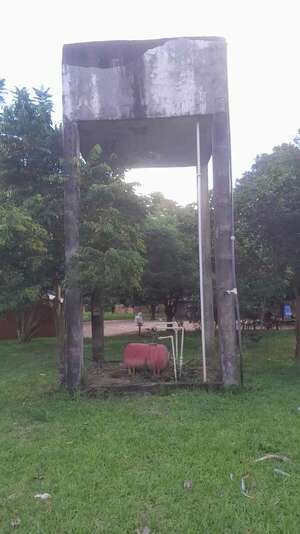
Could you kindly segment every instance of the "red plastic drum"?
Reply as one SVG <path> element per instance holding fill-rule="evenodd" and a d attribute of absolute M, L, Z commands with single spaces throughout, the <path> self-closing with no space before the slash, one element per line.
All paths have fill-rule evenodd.
<path fill-rule="evenodd" d="M 129 343 L 125 348 L 123 355 L 123 362 L 126 367 L 131 370 L 135 370 L 142 367 L 146 366 L 147 356 L 149 349 L 149 345 L 141 343 Z"/>
<path fill-rule="evenodd" d="M 129 343 L 125 348 L 123 355 L 123 362 L 125 366 L 131 371 L 131 370 L 135 372 L 135 370 L 146 366 L 154 372 L 154 374 L 158 374 L 166 368 L 168 364 L 168 353 L 167 349 L 164 345 L 160 344 Z"/>
<path fill-rule="evenodd" d="M 168 350 L 164 345 L 160 344 L 153 344 L 149 346 L 149 351 L 147 359 L 147 364 L 148 368 L 152 370 L 154 374 L 158 374 L 166 368 L 168 364 Z"/>

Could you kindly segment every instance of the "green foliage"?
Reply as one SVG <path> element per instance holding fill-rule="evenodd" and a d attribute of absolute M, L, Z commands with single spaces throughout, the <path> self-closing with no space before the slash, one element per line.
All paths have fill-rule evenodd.
<path fill-rule="evenodd" d="M 42 193 L 49 188 L 48 176 L 59 172 L 60 138 L 59 130 L 53 127 L 51 120 L 51 99 L 48 90 L 44 92 L 35 90 L 36 98 L 32 100 L 26 88 L 15 89 L 12 104 L 4 106 L 1 116 L 0 127 L 1 140 L 0 149 L 0 176 L 1 184 L 10 190 L 17 201 L 21 202 L 23 198 L 33 195 L 37 192 Z"/>
<path fill-rule="evenodd" d="M 35 301 L 47 287 L 53 288 L 57 280 L 61 280 L 63 275 L 63 178 L 60 171 L 61 139 L 61 130 L 53 126 L 51 117 L 52 107 L 52 100 L 48 89 L 34 89 L 33 99 L 26 88 L 18 89 L 13 94 L 13 101 L 8 105 L 4 105 L 0 118 L 0 199 L 5 208 L 1 215 L 5 228 L 10 230 L 10 241 L 2 242 L 4 258 L 0 291 L 1 307 L 19 308 Z M 33 261 L 35 254 L 37 266 Z M 39 246 L 42 242 L 42 251 Z"/>
<path fill-rule="evenodd" d="M 143 292 L 142 299 L 148 304 L 154 304 L 165 303 L 166 311 L 170 316 L 175 311 L 178 301 L 186 297 L 191 298 L 197 291 L 198 278 L 197 261 L 197 214 L 193 204 L 184 208 L 158 194 L 150 195 L 149 214 L 145 227 L 145 254 L 146 260 L 143 278 Z"/>
<path fill-rule="evenodd" d="M 259 310 L 263 303 L 267 305 L 275 300 L 280 301 L 293 295 L 296 281 L 300 275 L 300 241 L 299 237 L 300 219 L 300 150 L 297 144 L 285 144 L 274 149 L 272 154 L 265 154 L 258 157 L 250 172 L 246 173 L 243 178 L 237 185 L 235 192 L 236 227 L 237 241 L 237 253 L 239 280 L 242 307 L 246 313 L 249 309 Z"/>
<path fill-rule="evenodd" d="M 7 306 L 9 290 L 11 292 L 10 305 L 33 300 L 47 287 L 53 289 L 57 282 L 61 282 L 64 274 L 63 225 L 63 177 L 60 167 L 61 145 L 61 130 L 53 126 L 51 117 L 52 109 L 52 100 L 48 89 L 34 89 L 32 97 L 26 88 L 16 89 L 14 93 L 12 103 L 3 107 L 0 122 L 0 198 L 3 203 L 8 202 L 22 213 L 28 214 L 32 221 L 33 241 L 37 238 L 34 232 L 37 228 L 44 229 L 47 240 L 44 240 L 43 261 L 38 270 L 31 269 L 30 273 L 18 259 L 14 257 L 14 270 L 9 270 L 2 285 L 2 302 Z M 145 212 L 144 202 L 134 194 L 133 185 L 125 183 L 123 170 L 115 169 L 104 161 L 101 148 L 97 145 L 92 151 L 87 162 L 80 160 L 81 174 L 81 248 L 73 263 L 77 265 L 75 282 L 80 283 L 85 293 L 91 294 L 95 288 L 100 289 L 110 298 L 139 288 L 143 262 L 142 256 L 143 244 L 141 225 Z M 24 296 L 27 282 L 27 299 L 16 295 L 16 289 L 23 285 L 22 295 Z M 15 241 L 18 237 L 17 228 L 11 224 L 11 232 L 15 230 Z M 35 273 L 33 285 L 31 276 Z M 5 89 L 2 82 L 0 89 Z"/>
<path fill-rule="evenodd" d="M 110 248 L 103 252 L 93 247 L 81 247 L 78 254 L 74 258 L 73 263 L 74 267 L 69 276 L 73 284 L 79 284 L 86 295 L 90 295 L 95 289 L 100 289 L 106 293 L 107 299 L 127 291 L 130 288 L 136 290 L 140 288 L 140 279 L 142 271 L 142 260 L 140 254 L 134 250 L 125 250 Z"/>
<path fill-rule="evenodd" d="M 1 259 L 0 270 L 0 312 L 10 309 L 17 309 L 25 306 L 36 300 L 40 297 L 43 266 L 47 252 L 48 236 L 46 230 L 32 219 L 29 213 L 22 208 L 17 207 L 11 204 L 0 206 L 0 255 Z"/>
<path fill-rule="evenodd" d="M 71 271 L 70 275 L 73 281 L 77 281 L 87 296 L 97 289 L 105 295 L 106 300 L 115 299 L 122 294 L 139 289 L 143 265 L 143 246 L 142 225 L 145 214 L 144 201 L 134 193 L 133 185 L 125 182 L 123 173 L 120 169 L 115 169 L 103 160 L 101 147 L 97 144 L 91 152 L 87 161 L 81 163 L 81 226 L 80 231 L 81 247 L 73 263 L 74 267 Z"/>

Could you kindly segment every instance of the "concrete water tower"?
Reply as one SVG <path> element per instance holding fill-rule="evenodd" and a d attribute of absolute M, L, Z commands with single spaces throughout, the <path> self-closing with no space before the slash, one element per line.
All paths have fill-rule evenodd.
<path fill-rule="evenodd" d="M 79 246 L 79 209 L 80 195 L 76 162 L 80 152 L 86 156 L 95 144 L 100 144 L 106 154 L 116 153 L 119 167 L 195 166 L 197 170 L 199 244 L 199 264 L 204 382 L 206 380 L 206 363 L 215 351 L 210 227 L 208 204 L 208 162 L 212 156 L 213 168 L 215 276 L 218 323 L 218 344 L 224 384 L 237 383 L 236 366 L 236 321 L 235 304 L 236 294 L 233 251 L 230 144 L 227 75 L 226 44 L 222 37 L 185 37 L 139 41 L 92 42 L 65 45 L 63 51 L 63 89 L 64 155 L 66 162 L 65 195 L 65 248 L 67 265 Z M 80 381 L 83 349 L 80 289 L 68 287 L 65 296 L 66 337 L 65 354 L 70 384 L 76 387 Z"/>

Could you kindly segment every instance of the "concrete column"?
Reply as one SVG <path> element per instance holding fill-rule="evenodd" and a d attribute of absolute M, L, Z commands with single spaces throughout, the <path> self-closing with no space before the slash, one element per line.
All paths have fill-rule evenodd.
<path fill-rule="evenodd" d="M 65 243 L 65 252 L 66 274 L 68 275 L 70 263 L 79 246 L 79 237 L 80 213 L 79 211 L 80 195 L 78 165 L 79 151 L 79 137 L 77 124 L 68 120 L 64 120 L 63 138 L 64 146 L 64 174 L 65 178 L 64 189 L 64 221 Z M 65 290 L 65 304 L 64 308 L 65 318 L 65 340 L 64 347 L 65 369 L 65 382 L 69 390 L 73 391 L 80 385 L 82 374 L 83 352 L 83 332 L 81 298 L 81 293 L 79 287 L 73 287 L 71 283 Z"/>
<path fill-rule="evenodd" d="M 213 115 L 213 132 L 212 139 L 213 161 L 214 203 L 215 246 L 216 290 L 219 348 L 223 380 L 224 385 L 238 384 L 236 326 L 235 315 L 235 297 L 233 293 L 227 293 L 233 289 L 234 282 L 231 241 L 232 229 L 231 180 L 230 173 L 230 148 L 228 114 L 221 112 Z"/>
<path fill-rule="evenodd" d="M 201 161 L 201 179 L 200 183 L 201 191 L 202 244 L 203 278 L 204 317 L 202 319 L 205 323 L 205 337 L 206 357 L 208 366 L 211 366 L 214 360 L 215 348 L 215 325 L 214 318 L 213 295 L 212 270 L 211 232 L 209 202 L 208 179 L 208 164 Z"/>

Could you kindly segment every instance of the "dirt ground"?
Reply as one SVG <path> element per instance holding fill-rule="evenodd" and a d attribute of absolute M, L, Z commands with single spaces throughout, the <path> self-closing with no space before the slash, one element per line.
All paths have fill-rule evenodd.
<path fill-rule="evenodd" d="M 134 334 L 138 332 L 137 326 L 133 320 L 108 320 L 104 322 L 104 335 L 107 337 L 120 335 L 125 334 Z M 142 328 L 142 334 L 147 336 L 147 332 L 156 325 L 158 324 L 158 321 L 145 321 L 145 322 Z M 84 322 L 84 337 L 91 338 L 91 326 L 90 322 Z M 199 327 L 199 325 L 195 323 L 195 324 L 185 321 L 184 326 L 186 331 L 193 331 Z M 279 330 L 290 330 L 294 328 L 294 326 L 288 325 L 281 325 Z M 254 333 L 253 330 L 245 330 L 245 334 L 249 334 L 250 335 Z M 262 329 L 258 327 L 256 333 Z"/>
<path fill-rule="evenodd" d="M 137 327 L 134 321 L 128 320 L 109 320 L 104 322 L 104 334 L 106 337 L 120 335 L 124 334 L 137 333 L 138 331 Z M 158 323 L 157 321 L 145 321 L 145 322 L 142 328 L 142 334 L 147 333 L 147 329 L 150 329 Z M 91 337 L 91 326 L 90 322 L 84 322 L 84 337 L 89 338 Z M 195 326 L 185 321 L 184 326 L 187 331 L 193 331 Z"/>
<path fill-rule="evenodd" d="M 172 361 L 170 360 L 168 367 L 162 372 L 160 376 L 153 376 L 152 372 L 145 368 L 137 371 L 135 375 L 130 375 L 122 362 L 106 362 L 102 368 L 90 368 L 87 375 L 86 391 L 93 396 L 107 392 L 116 393 L 128 393 L 138 391 L 149 393 L 155 393 L 173 391 L 174 388 L 186 389 L 203 386 L 202 375 L 202 367 L 194 362 L 187 362 L 183 367 L 182 374 L 177 383 L 175 382 Z M 210 374 L 211 378 L 211 386 L 215 387 L 220 385 L 220 377 L 216 372 L 211 370 Z"/>

